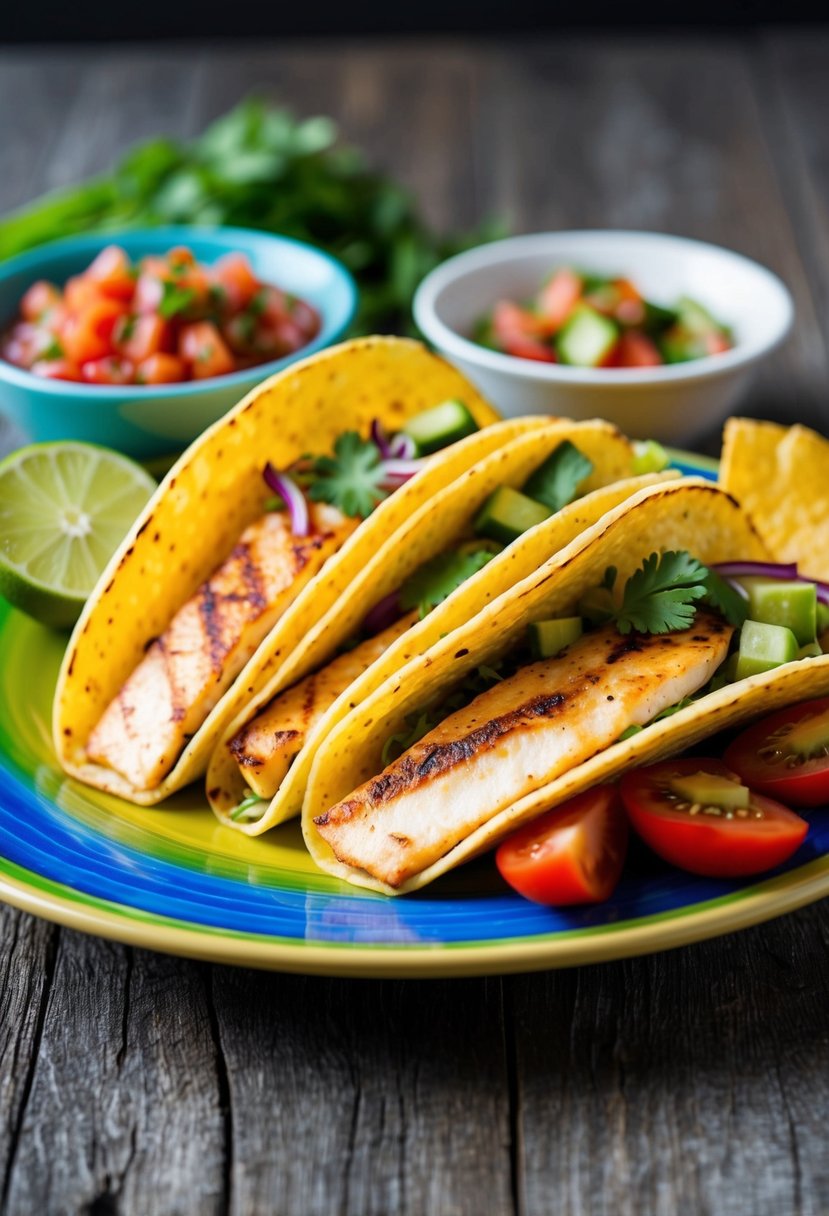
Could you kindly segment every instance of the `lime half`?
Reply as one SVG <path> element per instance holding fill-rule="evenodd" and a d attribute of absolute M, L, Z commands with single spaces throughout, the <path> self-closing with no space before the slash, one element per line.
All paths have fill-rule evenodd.
<path fill-rule="evenodd" d="M 155 488 L 155 482 L 141 466 L 113 451 L 90 444 L 66 441 L 31 445 L 16 451 L 0 463 L 0 593 L 11 603 L 39 621 L 57 628 L 73 625 L 105 566 Z"/>

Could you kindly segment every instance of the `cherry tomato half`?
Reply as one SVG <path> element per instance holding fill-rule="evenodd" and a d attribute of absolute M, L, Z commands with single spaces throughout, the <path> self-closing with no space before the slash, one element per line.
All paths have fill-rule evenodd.
<path fill-rule="evenodd" d="M 625 774 L 620 783 L 621 796 L 633 827 L 654 852 L 673 865 L 696 874 L 717 877 L 736 877 L 760 873 L 781 864 L 793 854 L 805 838 L 808 828 L 805 821 L 782 805 L 758 794 L 751 793 L 748 807 L 730 810 L 687 802 L 672 789 L 671 779 L 700 773 L 729 778 L 739 783 L 739 778 L 720 760 L 708 758 L 684 758 L 660 762 Z"/>
<path fill-rule="evenodd" d="M 610 897 L 620 877 L 627 849 L 628 826 L 617 791 L 614 786 L 599 786 L 576 796 L 545 814 L 503 841 L 496 851 L 496 864 L 503 878 L 524 897 L 540 904 L 559 906 L 598 902 Z"/>
<path fill-rule="evenodd" d="M 795 806 L 810 807 L 829 804 L 829 698 L 821 698 L 789 707 L 770 716 L 750 727 L 735 739 L 724 753 L 726 762 L 751 788 Z"/>

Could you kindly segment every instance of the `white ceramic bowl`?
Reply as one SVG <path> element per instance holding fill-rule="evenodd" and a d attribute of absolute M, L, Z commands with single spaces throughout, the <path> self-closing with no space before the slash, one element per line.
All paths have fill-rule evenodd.
<path fill-rule="evenodd" d="M 506 417 L 542 413 L 581 418 L 598 416 L 610 419 L 629 435 L 685 444 L 720 421 L 744 391 L 759 361 L 784 339 L 791 325 L 794 311 L 791 296 L 779 278 L 760 265 L 736 253 L 698 241 L 657 233 L 591 230 L 521 236 L 486 245 L 454 257 L 431 272 L 420 285 L 414 301 L 414 318 L 429 342 L 459 367 Z M 670 306 L 684 293 L 697 300 L 734 331 L 736 345 L 730 351 L 681 364 L 635 369 L 598 369 L 539 363 L 498 353 L 474 343 L 469 336 L 476 320 L 500 298 L 521 299 L 531 296 L 555 268 L 569 265 L 595 273 L 629 276 L 649 300 Z"/>

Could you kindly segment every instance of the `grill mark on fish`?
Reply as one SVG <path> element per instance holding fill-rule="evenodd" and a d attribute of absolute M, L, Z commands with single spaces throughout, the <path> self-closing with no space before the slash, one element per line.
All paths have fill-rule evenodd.
<path fill-rule="evenodd" d="M 209 643 L 209 650 L 211 666 L 214 672 L 220 672 L 226 650 L 222 637 L 221 602 L 217 600 L 209 583 L 205 583 L 198 591 L 198 609 Z"/>

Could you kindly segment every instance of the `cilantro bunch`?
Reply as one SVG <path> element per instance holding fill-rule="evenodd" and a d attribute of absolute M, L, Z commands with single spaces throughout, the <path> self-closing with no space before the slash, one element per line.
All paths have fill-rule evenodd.
<path fill-rule="evenodd" d="M 410 302 L 419 280 L 440 261 L 463 248 L 501 234 L 493 229 L 442 238 L 423 223 L 413 198 L 391 179 L 370 169 L 359 150 L 339 144 L 337 129 L 329 117 L 295 118 L 285 110 L 254 98 L 242 102 L 190 143 L 158 138 L 134 147 L 110 173 L 47 195 L 0 221 L 0 260 L 60 236 L 166 224 L 235 225 L 291 236 L 325 249 L 343 261 L 359 283 L 361 300 L 354 332 L 410 330 Z"/>

